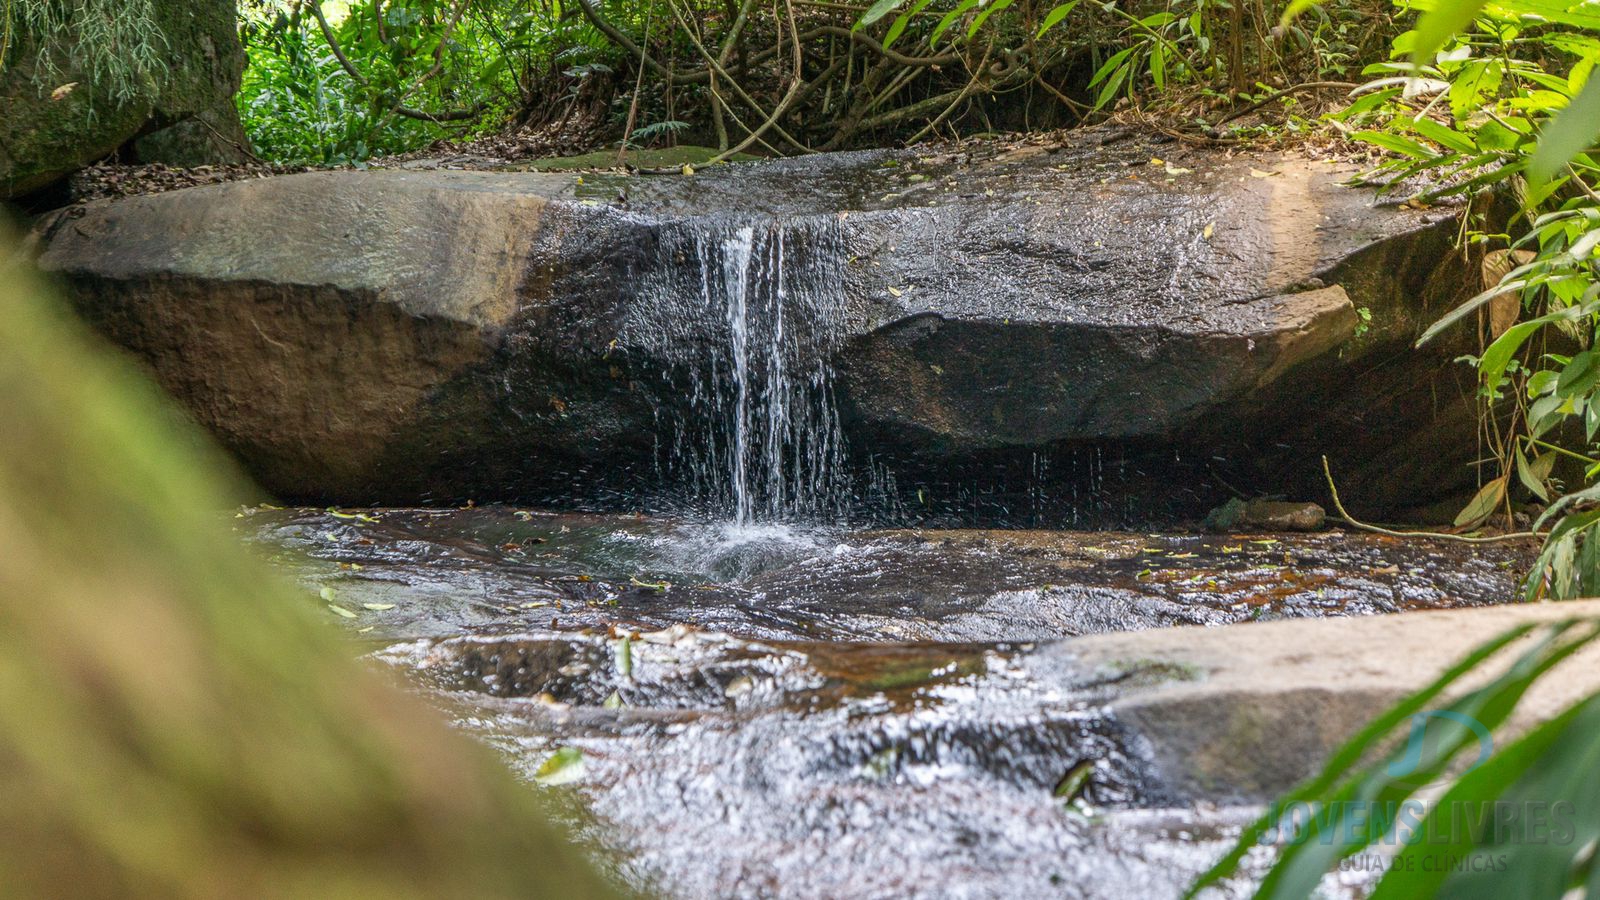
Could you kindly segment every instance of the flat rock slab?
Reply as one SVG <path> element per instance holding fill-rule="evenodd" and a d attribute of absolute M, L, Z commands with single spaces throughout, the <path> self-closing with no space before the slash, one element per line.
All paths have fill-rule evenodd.
<path fill-rule="evenodd" d="M 1428 684 L 1478 646 L 1517 626 L 1600 615 L 1600 600 L 1563 603 L 1518 604 L 1453 611 L 1314 621 L 1256 623 L 1221 629 L 1170 629 L 1129 634 L 1102 634 L 1057 644 L 1042 652 L 1068 655 L 1076 664 L 1094 667 L 1145 666 L 1185 673 L 1183 678 L 1163 679 L 1125 691 L 1112 705 L 1118 719 L 1149 741 L 1166 788 L 1184 796 L 1215 800 L 1265 800 L 1315 773 L 1328 755 L 1379 711 Z M 1600 688 L 1600 648 L 1589 646 L 1565 663 L 1557 673 L 1540 681 L 1519 704 L 1510 734 L 1550 718 Z M 1528 636 L 1501 653 L 1499 667 L 1488 667 L 1461 682 L 1464 687 L 1478 687 L 1536 639 Z"/>
<path fill-rule="evenodd" d="M 1042 888 L 1070 897 L 1174 896 L 1221 853 L 1258 804 L 1315 771 L 1334 748 L 1386 705 L 1427 683 L 1474 647 L 1514 625 L 1600 613 L 1600 601 L 1123 633 L 1041 644 L 879 644 L 755 641 L 680 627 L 653 632 L 521 633 L 430 639 L 392 646 L 377 655 L 437 691 L 461 719 L 533 778 L 562 747 L 582 751 L 569 787 L 600 820 L 593 833 L 624 856 L 629 877 L 671 896 L 777 891 L 790 895 L 855 897 L 927 893 L 929 884 L 959 884 L 980 896 Z M 1600 654 L 1590 648 L 1530 693 L 1511 730 L 1529 727 L 1600 687 Z M 1083 796 L 1095 817 L 1072 811 L 1054 794 L 1057 783 L 1087 762 L 1091 771 Z M 1328 897 L 1359 896 L 1361 879 L 1327 881 Z"/>
<path fill-rule="evenodd" d="M 839 267 L 841 342 L 831 361 L 852 461 L 895 471 L 897 497 L 920 516 L 961 517 L 960 509 L 1012 510 L 1027 459 L 1110 445 L 1133 460 L 1126 474 L 1174 505 L 1203 512 L 1218 488 L 1202 477 L 1185 493 L 1166 488 L 1162 467 L 1223 467 L 1267 492 L 1313 486 L 1318 452 L 1333 453 L 1351 498 L 1374 510 L 1424 502 L 1465 486 L 1472 473 L 1447 451 L 1471 433 L 1470 402 L 1435 402 L 1462 394 L 1440 367 L 1451 348 L 1422 356 L 1400 351 L 1472 283 L 1450 248 L 1450 215 L 1377 204 L 1372 194 L 1342 186 L 1352 168 L 1296 156 L 1199 153 L 1124 135 L 1091 134 L 1002 154 L 862 152 L 713 167 L 688 177 L 433 171 L 323 171 L 88 204 L 44 223 L 41 265 L 63 278 L 91 323 L 145 360 L 169 389 L 278 496 L 358 504 L 471 498 L 639 503 L 659 470 L 658 423 L 688 414 L 670 371 L 711 357 L 691 348 L 721 340 L 722 311 L 687 309 L 671 288 L 691 275 L 673 237 L 741 223 L 788 236 L 793 266 Z M 1036 491 L 1056 523 L 1085 507 L 1077 483 L 1099 477 L 1060 464 Z"/>

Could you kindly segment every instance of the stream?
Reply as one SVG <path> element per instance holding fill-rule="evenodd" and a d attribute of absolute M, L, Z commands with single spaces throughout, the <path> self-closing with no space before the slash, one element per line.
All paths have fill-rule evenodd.
<path fill-rule="evenodd" d="M 1187 804 L 1165 795 L 1145 752 L 1125 736 L 1104 705 L 1128 679 L 1185 674 L 1085 668 L 1055 639 L 1104 631 L 1312 616 L 1360 615 L 1494 603 L 1511 594 L 1526 551 L 1329 532 L 1312 535 L 1218 535 L 1021 531 L 875 531 L 534 511 L 492 506 L 455 510 L 243 509 L 235 526 L 385 661 L 435 697 L 462 727 L 499 749 L 521 775 L 579 803 L 567 809 L 573 831 L 611 851 L 627 884 L 669 896 L 974 896 L 1171 897 L 1220 853 L 1254 808 Z M 1086 764 L 1091 774 L 1079 794 L 1057 797 L 1062 781 Z M 1329 878 L 1334 897 L 1365 883 L 1354 873 Z"/>
<path fill-rule="evenodd" d="M 626 884 L 668 896 L 858 897 L 1047 895 L 1116 898 L 1175 896 L 1219 854 L 1253 810 L 1249 803 L 1203 804 L 1171 793 L 1149 750 L 1119 725 L 1107 701 L 1140 680 L 1199 677 L 1130 660 L 1110 666 L 1081 664 L 1064 638 L 1107 632 L 1475 606 L 1512 597 L 1529 551 L 1330 532 L 1297 535 L 993 529 L 1006 515 L 939 516 L 920 521 L 971 527 L 883 528 L 909 519 L 893 472 L 850 457 L 831 362 L 845 339 L 847 246 L 836 218 L 755 221 L 731 217 L 662 226 L 649 270 L 621 289 L 651 298 L 620 324 L 621 344 L 662 362 L 655 384 L 655 489 L 629 499 L 644 515 L 491 506 L 441 509 L 242 509 L 236 526 L 384 661 L 436 698 L 462 727 L 501 751 L 519 773 L 561 797 L 571 830 L 607 850 Z M 1083 510 L 1118 506 L 1114 488 L 1096 480 L 1048 525 L 1068 528 Z M 1356 875 L 1329 878 L 1332 894 L 1360 890 Z"/>

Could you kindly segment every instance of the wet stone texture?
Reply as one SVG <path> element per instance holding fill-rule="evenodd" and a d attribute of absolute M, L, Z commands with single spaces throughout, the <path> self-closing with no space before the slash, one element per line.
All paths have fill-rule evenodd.
<path fill-rule="evenodd" d="M 404 671 L 530 779 L 581 803 L 570 824 L 616 850 L 623 879 L 666 896 L 866 897 L 1043 895 L 1104 898 L 1173 897 L 1226 847 L 1253 809 L 1196 805 L 1169 793 L 1150 747 L 1118 721 L 1110 704 L 1128 690 L 1195 679 L 1196 672 L 1142 658 L 1087 664 L 1042 642 L 1063 636 L 1181 624 L 1213 625 L 1250 619 L 1345 615 L 1489 604 L 1510 596 L 1530 547 L 1476 547 L 1348 534 L 1199 536 L 987 531 L 806 531 L 774 526 L 735 528 L 624 516 L 558 515 L 491 507 L 462 510 L 244 510 L 237 528 L 307 586 L 307 600 L 376 645 L 375 657 Z M 1328 896 L 1358 896 L 1363 878 L 1346 874 L 1327 881 Z"/>
<path fill-rule="evenodd" d="M 683 624 L 758 639 L 893 641 L 1017 641 L 1187 624 L 1206 625 L 1285 617 L 1369 614 L 1504 602 L 1531 557 L 1531 547 L 1466 545 L 1345 533 L 1205 536 L 1025 531 L 810 531 L 781 526 L 722 526 L 613 515 L 551 514 L 487 507 L 467 510 L 389 510 L 361 514 L 303 510 L 253 510 L 238 522 L 317 591 L 331 587 L 337 603 L 356 611 L 372 638 L 403 639 L 510 630 L 626 627 L 653 630 Z"/>

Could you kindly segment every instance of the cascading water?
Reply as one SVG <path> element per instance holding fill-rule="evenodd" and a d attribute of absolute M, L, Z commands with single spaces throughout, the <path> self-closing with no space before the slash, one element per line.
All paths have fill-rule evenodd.
<path fill-rule="evenodd" d="M 690 494 L 693 504 L 743 527 L 762 522 L 824 522 L 843 515 L 849 492 L 844 469 L 844 450 L 829 361 L 843 338 L 845 244 L 836 220 L 791 222 L 688 222 L 665 227 L 660 236 L 660 266 L 644 284 L 653 302 L 638 305 L 657 314 L 649 321 L 630 321 L 625 332 L 631 345 L 644 347 L 670 364 L 669 381 L 684 393 L 662 405 L 666 438 L 659 453 L 663 474 Z"/>

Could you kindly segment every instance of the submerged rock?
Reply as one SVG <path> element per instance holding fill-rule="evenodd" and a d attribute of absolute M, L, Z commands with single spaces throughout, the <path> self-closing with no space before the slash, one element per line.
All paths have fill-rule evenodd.
<path fill-rule="evenodd" d="M 149 363 L 163 383 L 275 493 L 288 498 L 366 504 L 479 498 L 637 505 L 673 459 L 720 453 L 690 432 L 708 408 L 697 367 L 728 380 L 734 304 L 757 278 L 781 320 L 787 281 L 837 285 L 804 320 L 835 319 L 814 386 L 832 401 L 858 484 L 874 486 L 876 509 L 904 508 L 904 518 L 1085 523 L 1171 513 L 1197 516 L 1222 498 L 1208 471 L 1261 493 L 1321 490 L 1315 458 L 1328 451 L 1353 508 L 1389 513 L 1465 487 L 1472 406 L 1444 366 L 1450 347 L 1417 354 L 1408 345 L 1467 285 L 1445 216 L 1376 205 L 1371 194 L 1339 185 L 1351 169 L 1295 156 L 1193 154 L 1157 165 L 1137 138 L 1103 148 L 1081 135 L 1053 154 L 1038 150 L 986 158 L 875 151 L 716 167 L 687 178 L 429 171 L 327 172 L 235 183 L 91 205 L 46 223 L 42 265 L 66 281 L 90 322 Z M 730 270 L 731 250 L 685 251 L 743 228 L 776 252 Z M 757 369 L 780 357 L 754 346 L 749 364 Z"/>
<path fill-rule="evenodd" d="M 1255 530 L 1264 531 L 1298 531 L 1305 532 L 1321 530 L 1326 522 L 1326 512 L 1319 504 L 1258 499 L 1249 501 L 1235 498 L 1215 509 L 1205 518 L 1204 525 L 1209 530 L 1223 532 Z"/>

